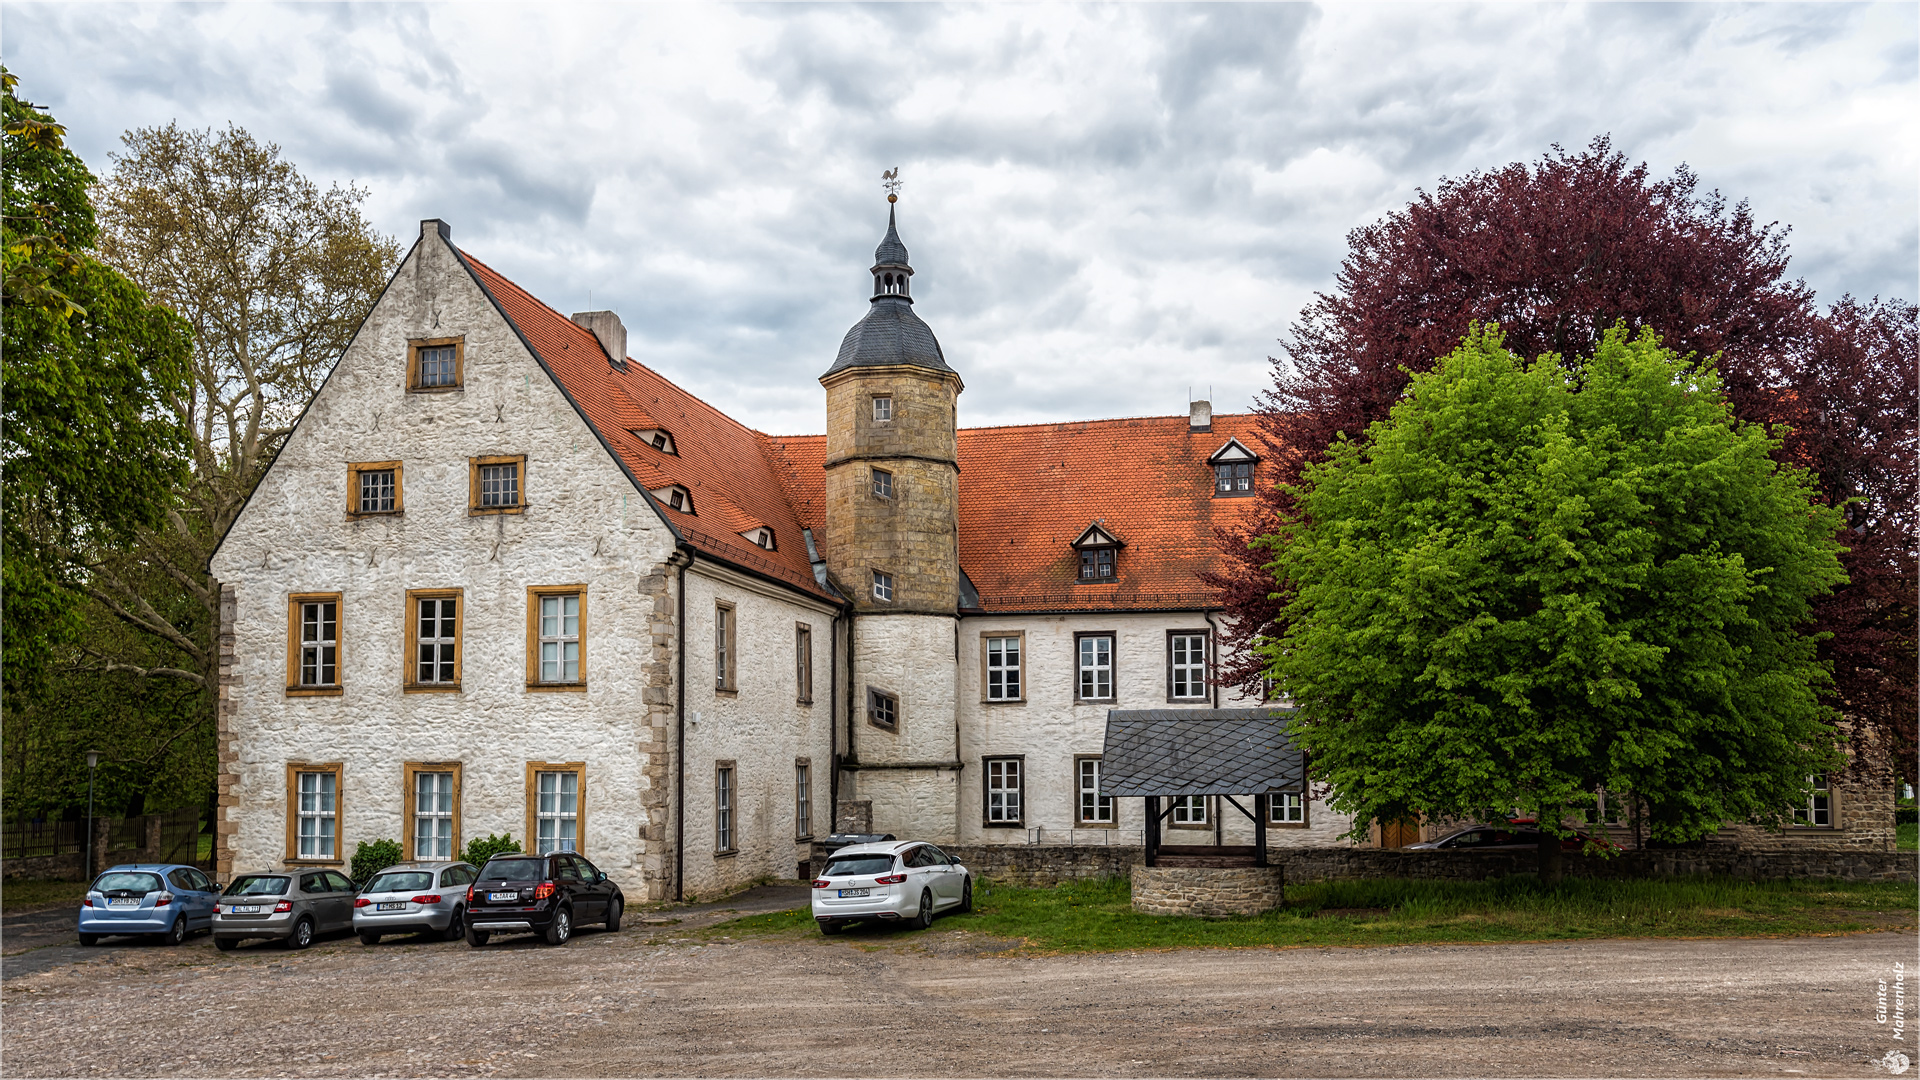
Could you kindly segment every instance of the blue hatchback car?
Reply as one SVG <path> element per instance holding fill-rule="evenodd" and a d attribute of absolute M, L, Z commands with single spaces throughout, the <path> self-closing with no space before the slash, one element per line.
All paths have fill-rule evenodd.
<path fill-rule="evenodd" d="M 93 945 L 106 935 L 161 935 L 167 945 L 179 944 L 189 933 L 210 929 L 219 889 L 197 867 L 179 864 L 127 864 L 110 867 L 94 881 L 80 910 L 78 923 L 79 941 L 84 947 Z"/>

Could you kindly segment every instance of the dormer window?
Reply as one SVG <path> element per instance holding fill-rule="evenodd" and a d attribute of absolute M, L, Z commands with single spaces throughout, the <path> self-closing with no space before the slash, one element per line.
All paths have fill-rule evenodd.
<path fill-rule="evenodd" d="M 765 526 L 739 534 L 744 538 L 758 547 L 770 551 L 776 550 L 775 531 Z"/>
<path fill-rule="evenodd" d="M 674 485 L 650 491 L 650 493 L 663 504 L 673 510 L 691 515 L 695 513 L 692 497 L 688 489 L 680 485 Z"/>
<path fill-rule="evenodd" d="M 1078 581 L 1084 583 L 1113 582 L 1117 576 L 1117 553 L 1124 545 L 1101 521 L 1090 524 L 1071 545 L 1079 554 Z"/>
<path fill-rule="evenodd" d="M 1213 494 L 1215 498 L 1253 496 L 1256 492 L 1254 481 L 1258 456 L 1236 439 L 1231 439 L 1207 459 L 1213 470 Z"/>
<path fill-rule="evenodd" d="M 642 442 L 664 453 L 677 456 L 677 452 L 671 434 L 662 429 L 630 429 L 631 433 Z"/>

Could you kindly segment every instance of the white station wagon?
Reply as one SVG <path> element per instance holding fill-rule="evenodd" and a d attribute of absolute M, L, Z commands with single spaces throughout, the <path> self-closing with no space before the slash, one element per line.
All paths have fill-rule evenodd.
<path fill-rule="evenodd" d="M 936 912 L 947 910 L 971 911 L 973 890 L 970 871 L 935 846 L 925 842 L 899 841 L 853 845 L 834 851 L 821 876 L 813 881 L 811 911 L 823 934 L 834 934 L 847 923 L 873 919 L 893 921 L 907 920 L 914 929 L 928 928 Z"/>

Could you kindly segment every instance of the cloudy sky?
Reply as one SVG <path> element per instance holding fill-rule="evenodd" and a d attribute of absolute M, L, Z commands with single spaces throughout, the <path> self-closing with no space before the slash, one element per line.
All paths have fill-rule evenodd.
<path fill-rule="evenodd" d="M 1920 9 L 1913 5 L 814 6 L 712 7 L 547 4 L 226 6 L 0 5 L 5 59 L 28 98 L 49 106 L 99 173 L 129 127 L 244 125 L 319 180 L 360 183 L 377 226 L 410 242 L 423 216 L 450 221 L 455 242 L 563 311 L 611 307 L 628 324 L 631 353 L 750 424 L 775 433 L 820 431 L 824 404 L 815 380 L 866 306 L 869 260 L 886 221 L 880 172 L 902 169 L 901 232 L 914 257 L 916 305 L 965 379 L 964 425 L 1184 412 L 1189 391 L 1236 411 L 1269 381 L 1268 358 L 1311 293 L 1331 286 L 1348 231 L 1405 204 L 1418 188 L 1610 133 L 1617 147 L 1663 176 L 1683 161 L 1719 190 L 1792 227 L 1793 268 L 1820 294 L 1920 296 Z"/>

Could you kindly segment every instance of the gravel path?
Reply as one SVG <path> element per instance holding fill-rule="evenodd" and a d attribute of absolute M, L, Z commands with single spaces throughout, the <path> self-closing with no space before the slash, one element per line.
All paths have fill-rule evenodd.
<path fill-rule="evenodd" d="M 1817 938 L 1339 949 L 1207 950 L 1027 958 L 992 955 L 1006 946 L 942 923 L 921 934 L 891 928 L 735 942 L 686 930 L 725 911 L 709 909 L 673 926 L 631 925 L 617 935 L 586 930 L 564 949 L 513 937 L 477 951 L 459 943 L 326 941 L 301 954 L 255 945 L 224 955 L 204 947 L 99 949 L 87 960 L 5 979 L 0 1020 L 8 1076 L 837 1075 L 1177 1075 L 1462 1076 L 1867 1075 L 1893 1043 L 1874 1017 L 1875 984 L 1901 959 L 1913 972 L 1917 939 L 1909 933 Z"/>

